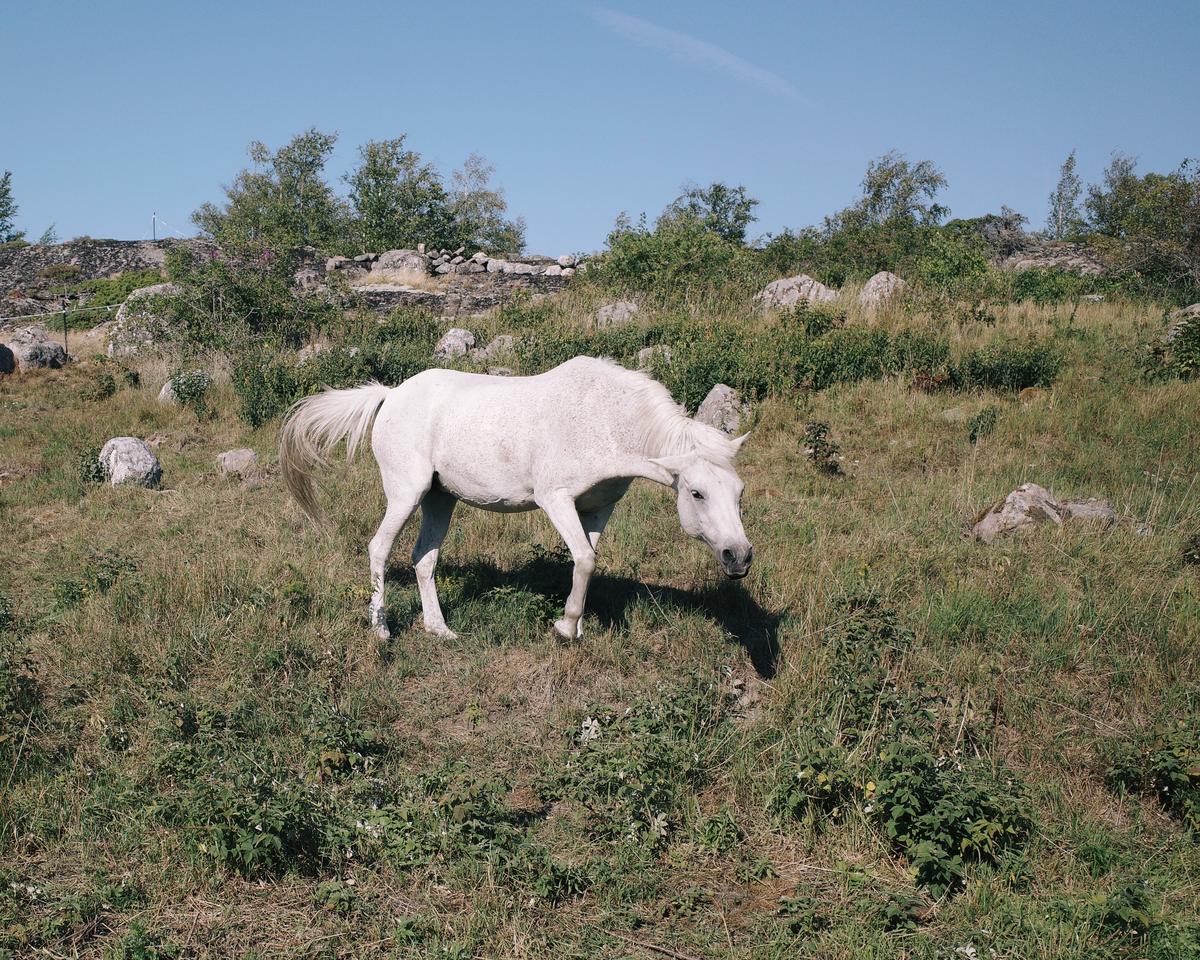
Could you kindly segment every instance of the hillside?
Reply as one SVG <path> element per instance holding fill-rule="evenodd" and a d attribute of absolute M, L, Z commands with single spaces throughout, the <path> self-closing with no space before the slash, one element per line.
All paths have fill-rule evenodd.
<path fill-rule="evenodd" d="M 1144 370 L 1145 346 L 1164 332 L 1163 308 L 1139 299 L 993 303 L 972 313 L 918 298 L 867 311 L 848 282 L 829 304 L 766 313 L 739 289 L 686 299 L 645 294 L 627 322 L 597 326 L 595 310 L 613 296 L 602 277 L 460 320 L 481 344 L 511 335 L 502 359 L 432 355 L 447 325 L 415 308 L 338 316 L 321 351 L 298 365 L 293 348 L 245 353 L 177 345 L 0 379 L 0 568 L 4 568 L 0 754 L 4 785 L 0 947 L 20 956 L 872 957 L 1190 957 L 1200 949 L 1198 738 L 1200 392 L 1195 381 Z M 718 379 L 742 391 L 753 433 L 738 463 L 755 563 L 745 581 L 721 580 L 706 549 L 682 535 L 670 493 L 638 482 L 602 539 L 582 640 L 566 645 L 550 635 L 570 578 L 569 558 L 542 514 L 501 516 L 460 508 L 442 554 L 438 586 L 455 641 L 425 635 L 408 554 L 416 531 L 404 531 L 389 568 L 391 642 L 368 632 L 365 547 L 384 505 L 371 457 L 320 474 L 328 525 L 315 528 L 286 497 L 274 468 L 280 404 L 314 386 L 441 365 L 532 373 L 577 354 L 609 355 L 632 366 L 649 346 L 654 371 L 692 410 Z M 1042 522 L 984 545 L 968 535 L 977 515 L 1027 481 L 1061 498 L 1103 498 L 1116 522 Z M 100 483 L 94 453 L 110 436 L 148 439 L 163 469 L 158 489 Z M 157 399 L 167 375 L 201 370 L 213 383 L 170 405 Z M 217 454 L 249 446 L 262 464 L 243 481 L 218 475 Z"/>

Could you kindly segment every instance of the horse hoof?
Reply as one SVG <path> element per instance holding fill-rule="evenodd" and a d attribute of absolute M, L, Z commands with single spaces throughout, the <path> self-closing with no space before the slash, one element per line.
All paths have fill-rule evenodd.
<path fill-rule="evenodd" d="M 426 627 L 427 632 L 442 639 L 449 640 L 457 640 L 459 636 L 447 627 L 444 626 L 440 627 Z"/>
<path fill-rule="evenodd" d="M 561 640 L 568 642 L 573 642 L 581 637 L 581 632 L 577 628 L 571 628 L 565 620 L 560 619 L 554 623 L 553 629 L 556 636 Z"/>
<path fill-rule="evenodd" d="M 374 628 L 374 632 L 378 639 L 383 641 L 387 641 L 391 639 L 391 634 L 389 629 L 383 625 L 379 625 Z"/>

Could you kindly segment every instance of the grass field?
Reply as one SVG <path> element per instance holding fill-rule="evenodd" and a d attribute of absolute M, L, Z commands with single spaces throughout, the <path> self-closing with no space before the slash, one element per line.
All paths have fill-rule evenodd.
<path fill-rule="evenodd" d="M 550 634 L 569 581 L 569 562 L 545 517 L 457 511 L 438 574 L 453 642 L 426 637 L 408 557 L 415 529 L 402 533 L 388 576 L 393 640 L 381 644 L 366 628 L 366 545 L 384 505 L 371 457 L 322 475 L 327 527 L 307 523 L 270 470 L 259 485 L 219 479 L 215 454 L 245 444 L 273 463 L 278 421 L 247 428 L 227 376 L 218 376 L 208 418 L 155 400 L 168 364 L 145 360 L 137 387 L 109 364 L 89 362 L 0 382 L 0 948 L 0 956 L 220 957 L 1183 958 L 1200 954 L 1200 567 L 1194 562 L 1200 530 L 1200 383 L 1142 376 L 1142 345 L 1163 328 L 1155 305 L 1084 303 L 1077 309 L 1010 305 L 991 323 L 950 323 L 900 311 L 872 321 L 851 310 L 850 328 L 935 330 L 956 352 L 999 339 L 1039 344 L 1063 360 L 1051 385 L 1023 390 L 916 388 L 911 371 L 762 397 L 739 466 L 755 567 L 743 582 L 722 581 L 706 548 L 682 536 L 670 493 L 640 482 L 618 509 L 604 537 L 581 642 L 563 645 Z M 1047 525 L 984 547 L 965 536 L 972 516 L 1026 480 L 1064 497 L 1104 497 L 1125 520 L 1105 531 L 1081 522 Z M 158 438 L 162 489 L 112 488 L 80 478 L 80 455 L 119 434 Z M 524 330 L 507 330 L 505 313 L 470 324 L 478 332 L 581 339 L 584 305 L 568 301 Z M 820 470 L 804 453 L 806 424 L 822 421 L 842 453 L 838 472 Z M 697 307 L 692 331 L 726 319 Z M 95 386 L 111 370 L 116 393 Z"/>

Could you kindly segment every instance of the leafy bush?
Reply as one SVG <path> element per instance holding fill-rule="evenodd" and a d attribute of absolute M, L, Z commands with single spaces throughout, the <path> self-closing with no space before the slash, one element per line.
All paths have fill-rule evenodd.
<path fill-rule="evenodd" d="M 1015 391 L 1034 386 L 1045 387 L 1052 385 L 1063 364 L 1063 357 L 1047 342 L 1000 341 L 986 346 L 972 349 L 953 365 L 952 379 L 957 386 L 985 388 Z"/>
<path fill-rule="evenodd" d="M 1190 317 L 1179 321 L 1167 335 L 1151 343 L 1147 348 L 1146 371 L 1150 376 L 1174 376 L 1186 380 L 1200 377 L 1200 318 Z"/>
<path fill-rule="evenodd" d="M 1047 305 L 1076 300 L 1086 294 L 1100 291 L 1106 285 L 1098 278 L 1059 268 L 1035 268 L 1013 272 L 1009 280 L 1010 299 L 1016 302 L 1029 301 L 1039 305 Z"/>
<path fill-rule="evenodd" d="M 982 242 L 968 235 L 945 231 L 932 233 L 923 253 L 916 262 L 915 275 L 920 284 L 929 290 L 951 298 L 976 298 L 981 295 L 989 278 L 989 266 Z"/>
<path fill-rule="evenodd" d="M 829 424 L 819 421 L 811 421 L 806 424 L 801 444 L 806 456 L 821 472 L 832 475 L 841 474 L 839 445 L 829 437 Z"/>
<path fill-rule="evenodd" d="M 210 414 L 207 402 L 207 396 L 213 384 L 212 378 L 207 372 L 200 370 L 183 370 L 172 375 L 169 379 L 172 391 L 178 403 L 193 412 L 198 419 L 206 419 Z"/>
<path fill-rule="evenodd" d="M 163 275 L 158 269 L 149 268 L 134 270 L 125 270 L 113 277 L 89 280 L 84 282 L 83 287 L 91 293 L 88 299 L 88 307 L 113 306 L 123 304 L 130 294 L 136 290 L 163 282 Z"/>
<path fill-rule="evenodd" d="M 90 401 L 100 401 L 112 397 L 117 391 L 117 383 L 112 373 L 106 370 L 94 371 L 89 377 L 86 384 L 81 391 L 83 398 Z"/>
<path fill-rule="evenodd" d="M 844 807 L 852 800 L 858 789 L 845 746 L 821 742 L 819 737 L 809 735 L 801 739 L 787 763 L 781 781 L 774 790 L 768 805 L 774 815 L 782 821 L 814 822 L 826 819 L 838 820 Z"/>
<path fill-rule="evenodd" d="M 977 444 L 980 439 L 993 431 L 998 421 L 1000 408 L 990 405 L 983 409 L 968 422 L 968 438 L 970 443 Z"/>
<path fill-rule="evenodd" d="M 84 485 L 103 482 L 105 478 L 104 468 L 99 459 L 100 447 L 91 447 L 78 452 L 76 459 L 76 469 L 79 480 Z"/>
<path fill-rule="evenodd" d="M 1115 746 L 1109 752 L 1106 777 L 1112 787 L 1157 798 L 1164 808 L 1179 818 L 1190 832 L 1200 836 L 1200 727 L 1181 721 L 1173 725 L 1142 732 L 1129 741 Z"/>

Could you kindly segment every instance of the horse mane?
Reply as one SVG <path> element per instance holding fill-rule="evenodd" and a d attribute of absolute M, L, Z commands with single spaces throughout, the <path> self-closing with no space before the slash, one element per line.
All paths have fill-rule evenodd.
<path fill-rule="evenodd" d="M 604 363 L 631 398 L 637 420 L 641 425 L 641 439 L 642 451 L 647 457 L 665 457 L 691 453 L 721 464 L 732 464 L 738 448 L 735 441 L 720 430 L 694 420 L 680 404 L 676 403 L 665 386 L 652 378 L 647 372 L 630 370 L 608 359 L 602 359 Z"/>

